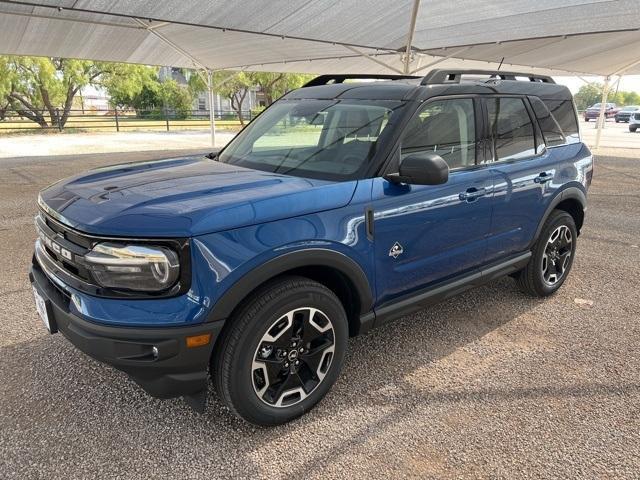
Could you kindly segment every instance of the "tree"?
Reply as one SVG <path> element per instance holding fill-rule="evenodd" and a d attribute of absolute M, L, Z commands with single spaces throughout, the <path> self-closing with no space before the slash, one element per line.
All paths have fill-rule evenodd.
<path fill-rule="evenodd" d="M 213 76 L 213 81 L 214 87 L 219 94 L 229 98 L 232 108 L 236 113 L 241 125 L 244 126 L 244 120 L 242 116 L 242 106 L 253 83 L 252 73 L 224 71 L 226 72 L 216 72 Z"/>
<path fill-rule="evenodd" d="M 20 115 L 33 121 L 44 127 L 51 125 L 64 126 L 68 118 L 75 96 L 81 87 L 94 83 L 103 72 L 102 64 L 87 61 L 49 58 L 27 57 L 2 57 L 0 64 L 0 78 L 5 77 L 2 88 L 3 98 L 7 103 L 9 109 L 14 110 Z"/>
<path fill-rule="evenodd" d="M 273 103 L 275 99 L 280 96 L 276 92 L 279 88 L 279 84 L 284 82 L 285 73 L 269 72 L 256 72 L 254 75 L 254 80 L 264 94 L 267 106 Z"/>
<path fill-rule="evenodd" d="M 7 65 L 8 60 L 7 57 L 0 57 L 0 121 L 4 120 L 6 113 L 8 109 L 9 105 L 8 95 L 11 90 L 11 85 L 13 81 L 13 76 L 9 74 L 11 73 Z"/>
<path fill-rule="evenodd" d="M 68 59 L 37 57 L 0 57 L 0 109 L 13 110 L 19 115 L 35 122 L 44 128 L 51 126 L 64 127 L 69 117 L 75 96 L 79 93 L 80 89 L 88 85 L 105 86 L 115 95 L 116 102 L 121 101 L 125 94 L 129 95 L 144 88 L 145 82 L 141 80 L 149 76 L 153 68 L 134 65 Z"/>
<path fill-rule="evenodd" d="M 598 83 L 590 83 L 582 86 L 574 96 L 574 97 L 578 110 L 583 110 L 597 103 L 601 103 L 603 89 L 603 85 Z M 618 91 L 610 90 L 606 102 L 615 103 L 619 106 L 632 105 L 640 105 L 640 95 L 636 92 Z"/>
<path fill-rule="evenodd" d="M 586 84 L 580 87 L 579 91 L 574 95 L 574 99 L 578 110 L 584 110 L 592 105 L 601 101 L 603 86 L 602 84 L 590 83 L 591 84 Z"/>
<path fill-rule="evenodd" d="M 138 66 L 131 70 L 124 72 L 120 71 L 121 64 L 116 64 L 113 70 L 109 71 L 102 83 L 110 97 L 113 104 L 118 107 L 129 107 L 135 109 L 139 116 L 154 116 L 161 115 L 163 111 L 170 111 L 180 118 L 186 118 L 191 113 L 194 94 L 189 87 L 180 85 L 173 79 L 166 80 L 161 82 L 158 76 L 158 69 L 152 67 Z"/>
<path fill-rule="evenodd" d="M 289 91 L 300 87 L 310 79 L 311 75 L 268 72 L 240 72 L 221 71 L 213 73 L 213 89 L 222 96 L 229 98 L 232 108 L 243 126 L 245 121 L 242 117 L 242 106 L 251 88 L 256 86 L 264 94 L 267 106 Z M 207 90 L 206 82 L 202 75 L 190 75 L 189 80 L 190 91 L 195 95 Z"/>
<path fill-rule="evenodd" d="M 113 106 L 121 108 L 128 107 L 136 109 L 150 109 L 155 107 L 154 101 L 157 94 L 157 88 L 159 84 L 157 77 L 158 69 L 154 67 L 143 66 L 139 65 L 116 64 L 112 64 L 102 77 L 100 83 L 110 97 L 110 101 Z"/>
<path fill-rule="evenodd" d="M 277 99 L 289 91 L 299 88 L 305 83 L 311 79 L 311 75 L 272 72 L 256 72 L 252 74 L 252 79 L 255 85 L 257 85 L 265 96 L 267 106 L 271 104 Z"/>
<path fill-rule="evenodd" d="M 636 92 L 618 92 L 616 98 L 616 102 L 620 105 L 640 105 L 640 95 Z"/>
<path fill-rule="evenodd" d="M 193 99 L 193 95 L 190 89 L 180 85 L 174 80 L 169 80 L 161 83 L 157 91 L 159 103 L 164 107 L 162 108 L 170 110 L 179 118 L 185 118 L 189 116 L 192 109 Z"/>

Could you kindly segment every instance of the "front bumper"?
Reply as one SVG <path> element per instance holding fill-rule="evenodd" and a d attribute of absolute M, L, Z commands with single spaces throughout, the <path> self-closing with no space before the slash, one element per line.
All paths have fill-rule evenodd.
<path fill-rule="evenodd" d="M 160 398 L 199 395 L 207 389 L 209 364 L 214 343 L 221 331 L 224 322 L 214 322 L 186 327 L 144 328 L 120 327 L 99 325 L 81 318 L 70 311 L 69 307 L 70 299 L 68 293 L 51 281 L 34 259 L 29 276 L 32 284 L 43 298 L 50 317 L 53 332 L 59 331 L 74 345 L 83 352 L 126 373 L 150 395 Z M 206 346 L 187 348 L 185 337 L 211 333 L 211 339 Z M 157 347 L 157 357 L 153 352 L 153 347 Z"/>

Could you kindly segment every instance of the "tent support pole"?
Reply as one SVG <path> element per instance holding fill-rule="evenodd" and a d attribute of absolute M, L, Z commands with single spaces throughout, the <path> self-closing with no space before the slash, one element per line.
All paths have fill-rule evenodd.
<path fill-rule="evenodd" d="M 604 128 L 606 105 L 607 99 L 610 87 L 610 77 L 606 75 L 601 100 L 601 105 L 596 127 L 597 128 L 596 139 L 594 148 L 597 153 L 599 147 L 602 129 Z"/>
<path fill-rule="evenodd" d="M 142 20 L 138 18 L 132 17 L 135 23 L 136 23 L 141 27 L 147 30 L 151 34 L 157 37 L 157 38 L 175 51 L 191 61 L 196 68 L 201 68 L 205 70 L 208 68 L 205 65 L 192 55 L 188 52 L 177 45 L 162 34 L 154 29 L 153 26 L 146 23 Z M 155 27 L 160 27 L 165 25 L 158 25 Z"/>
<path fill-rule="evenodd" d="M 606 106 L 606 101 L 610 84 L 610 77 L 614 75 L 619 75 L 620 77 L 618 81 L 619 82 L 622 76 L 626 71 L 635 66 L 640 64 L 640 60 L 637 60 L 621 68 L 609 75 L 605 77 L 605 81 L 601 103 L 601 107 L 597 127 L 596 125 L 597 130 L 596 139 L 594 149 L 597 153 L 600 143 L 601 131 L 604 126 L 604 114 Z"/>
<path fill-rule="evenodd" d="M 415 30 L 418 12 L 420 4 L 420 0 L 414 0 L 411 16 L 410 22 L 410 26 L 407 38 L 407 43 L 405 51 L 404 59 L 403 72 L 405 74 L 409 74 L 410 68 L 409 68 L 413 38 Z"/>
<path fill-rule="evenodd" d="M 372 61 L 390 70 L 403 75 L 403 71 L 400 70 L 382 61 L 367 53 L 353 47 L 346 45 L 342 45 L 347 49 Z"/>
<path fill-rule="evenodd" d="M 199 76 L 203 79 L 207 87 L 209 103 L 210 133 L 211 131 L 211 146 L 215 148 L 216 144 L 216 136 L 215 113 L 214 109 L 215 101 L 215 90 L 218 89 L 225 84 L 239 75 L 244 70 L 241 70 L 230 75 L 216 85 L 214 85 L 213 76 L 214 70 L 207 68 L 203 68 L 204 72 L 207 76 L 203 76 L 203 71 L 198 71 Z"/>
<path fill-rule="evenodd" d="M 213 72 L 209 69 L 206 70 L 207 76 L 207 85 L 209 104 L 210 131 L 211 137 L 211 145 L 214 149 L 216 146 L 216 126 L 215 124 L 214 99 Z"/>
<path fill-rule="evenodd" d="M 455 51 L 450 54 L 437 59 L 411 71 L 410 74 L 412 75 L 417 73 L 425 69 L 438 64 L 458 55 L 465 52 L 472 47 L 465 47 Z"/>

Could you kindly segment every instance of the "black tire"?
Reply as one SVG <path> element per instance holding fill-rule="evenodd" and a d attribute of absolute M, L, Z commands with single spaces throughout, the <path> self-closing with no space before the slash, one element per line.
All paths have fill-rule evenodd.
<path fill-rule="evenodd" d="M 283 424 L 302 415 L 314 407 L 327 393 L 338 377 L 344 361 L 348 340 L 348 322 L 343 306 L 335 294 L 323 285 L 303 277 L 287 276 L 268 283 L 250 295 L 239 310 L 229 320 L 229 328 L 225 329 L 212 359 L 212 376 L 218 395 L 234 414 L 253 424 L 265 426 Z M 303 342 L 310 335 L 323 336 L 321 343 Z M 292 358 L 300 364 L 294 368 L 294 361 L 288 362 L 294 350 L 304 350 L 304 354 Z M 293 383 L 304 380 L 297 388 L 302 390 L 287 397 L 286 393 L 295 389 Z M 269 366 L 277 375 L 270 376 L 266 361 L 261 358 L 268 358 Z M 318 324 L 323 323 L 320 327 L 328 330 L 324 333 L 319 333 Z M 333 341 L 333 346 L 327 349 L 324 345 Z M 269 402 L 274 398 L 284 405 Z M 274 338 L 273 342 L 264 340 L 268 336 Z M 262 357 L 270 347 L 269 357 Z M 304 318 L 314 318 L 311 324 Z M 313 371 L 312 360 L 317 362 Z M 289 342 L 286 347 L 279 344 Z M 298 396 L 300 401 L 292 403 Z M 284 329 L 283 324 L 291 325 Z M 308 325 L 317 325 L 315 329 Z"/>
<path fill-rule="evenodd" d="M 620 123 L 620 120 L 616 118 L 615 121 L 616 123 Z"/>
<path fill-rule="evenodd" d="M 575 256 L 577 231 L 573 217 L 565 211 L 554 210 L 545 222 L 538 239 L 532 248 L 532 255 L 526 267 L 514 276 L 518 286 L 523 292 L 533 296 L 544 297 L 555 293 L 563 284 L 570 272 Z M 563 226 L 567 228 L 571 238 L 570 246 L 566 246 L 562 249 L 555 248 L 549 243 L 552 235 L 560 229 L 561 234 L 565 235 L 566 231 Z M 569 257 L 565 263 L 564 253 L 568 249 Z M 556 278 L 553 278 L 551 271 L 555 272 Z M 557 258 L 557 263 L 549 258 Z M 564 236 L 562 240 L 566 241 Z"/>
<path fill-rule="evenodd" d="M 589 118 L 585 118 L 584 120 L 585 122 L 589 122 L 591 120 Z"/>
<path fill-rule="evenodd" d="M 633 133 L 634 132 L 636 131 L 637 127 L 633 126 L 629 126 L 629 131 Z"/>

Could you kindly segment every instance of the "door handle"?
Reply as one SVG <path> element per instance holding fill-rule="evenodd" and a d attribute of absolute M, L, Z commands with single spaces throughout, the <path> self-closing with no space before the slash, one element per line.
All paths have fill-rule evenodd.
<path fill-rule="evenodd" d="M 554 175 L 550 172 L 541 172 L 538 176 L 534 178 L 534 182 L 536 183 L 543 184 L 553 179 Z"/>
<path fill-rule="evenodd" d="M 470 187 L 466 191 L 459 194 L 459 198 L 461 201 L 472 202 L 481 197 L 486 195 L 486 190 L 483 186 L 482 188 Z"/>

